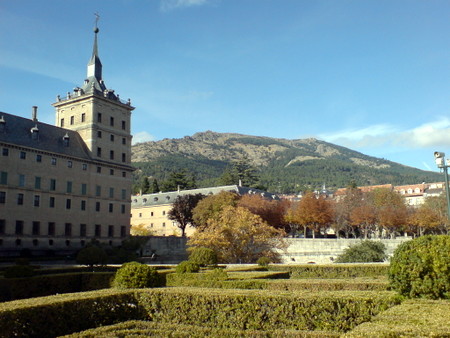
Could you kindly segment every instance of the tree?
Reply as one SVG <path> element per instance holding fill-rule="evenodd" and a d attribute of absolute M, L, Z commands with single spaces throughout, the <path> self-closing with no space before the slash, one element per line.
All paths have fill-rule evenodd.
<path fill-rule="evenodd" d="M 353 245 L 343 251 L 345 252 L 338 256 L 335 262 L 338 263 L 351 263 L 360 262 L 364 263 L 377 262 L 383 262 L 387 257 L 386 252 L 386 248 L 384 244 L 380 242 L 368 240 L 365 240 L 358 244 Z"/>
<path fill-rule="evenodd" d="M 141 223 L 137 225 L 132 225 L 130 229 L 130 234 L 133 236 L 150 236 L 152 235 L 152 231 L 148 228 L 148 226 L 143 223 Z"/>
<path fill-rule="evenodd" d="M 411 211 L 409 221 L 409 230 L 412 230 L 416 235 L 421 236 L 427 233 L 434 234 L 442 233 L 443 234 L 447 233 L 448 229 L 447 206 L 446 198 L 444 194 L 440 196 L 435 196 L 427 197 L 424 203 L 417 209 Z"/>
<path fill-rule="evenodd" d="M 182 237 L 185 237 L 185 230 L 188 225 L 194 226 L 193 213 L 193 209 L 197 206 L 198 202 L 204 198 L 204 195 L 200 194 L 188 194 L 186 195 L 178 195 L 173 204 L 172 209 L 168 213 L 168 217 L 169 219 L 177 222 L 177 226 L 182 232 Z"/>
<path fill-rule="evenodd" d="M 194 176 L 189 174 L 184 170 L 179 171 L 170 173 L 168 179 L 162 182 L 161 189 L 163 192 L 172 191 L 191 189 L 196 189 L 196 181 Z"/>
<path fill-rule="evenodd" d="M 231 167 L 227 168 L 224 172 L 219 180 L 221 184 L 229 185 L 234 184 L 239 184 L 239 182 L 244 186 L 249 187 L 258 188 L 259 178 L 257 174 L 257 170 L 250 164 L 249 158 L 245 156 L 240 160 L 234 162 Z"/>
<path fill-rule="evenodd" d="M 89 245 L 78 252 L 76 259 L 77 264 L 86 265 L 92 268 L 95 265 L 105 265 L 107 260 L 107 255 L 103 249 L 95 245 Z"/>
<path fill-rule="evenodd" d="M 367 239 L 371 233 L 375 231 L 377 220 L 376 210 L 370 203 L 364 202 L 359 206 L 355 207 L 350 214 L 350 222 L 353 226 L 357 226 L 363 234 L 363 238 Z"/>
<path fill-rule="evenodd" d="M 201 229 L 207 226 L 210 219 L 218 219 L 222 210 L 227 206 L 236 206 L 240 196 L 233 192 L 223 191 L 217 194 L 208 196 L 200 201 L 194 209 L 193 214 L 194 226 Z"/>
<path fill-rule="evenodd" d="M 280 249 L 284 248 L 283 236 L 285 235 L 284 231 L 276 229 L 270 226 L 258 216 L 253 214 L 245 208 L 240 207 L 226 206 L 219 214 L 218 219 L 209 219 L 207 227 L 196 232 L 188 241 L 188 245 L 206 247 L 214 250 L 217 254 L 219 262 L 228 263 L 255 263 L 259 257 L 266 256 L 275 259 L 277 255 L 274 249 Z"/>
<path fill-rule="evenodd" d="M 351 234 L 354 238 L 359 237 L 357 224 L 354 224 L 351 219 L 352 212 L 357 208 L 361 206 L 364 200 L 364 196 L 361 190 L 356 188 L 354 184 L 351 184 L 346 190 L 345 196 L 341 199 L 336 202 L 334 206 L 335 219 L 335 223 L 334 228 L 337 233 L 343 233 L 347 239 Z"/>
<path fill-rule="evenodd" d="M 150 184 L 149 179 L 146 175 L 143 179 L 142 186 L 142 194 L 146 194 L 150 193 Z"/>

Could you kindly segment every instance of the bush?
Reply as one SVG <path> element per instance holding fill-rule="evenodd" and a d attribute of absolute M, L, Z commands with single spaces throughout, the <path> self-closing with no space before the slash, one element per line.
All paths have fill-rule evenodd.
<path fill-rule="evenodd" d="M 195 247 L 197 248 L 193 249 L 189 256 L 189 261 L 190 261 L 199 265 L 200 266 L 216 265 L 217 263 L 217 256 L 214 250 L 204 247 Z"/>
<path fill-rule="evenodd" d="M 76 258 L 76 262 L 81 265 L 86 265 L 92 267 L 95 265 L 105 265 L 107 260 L 107 255 L 103 249 L 97 246 L 91 245 L 93 246 L 88 246 L 84 248 L 79 251 Z"/>
<path fill-rule="evenodd" d="M 122 267 L 117 271 L 113 282 L 113 286 L 120 288 L 145 288 L 154 287 L 159 285 L 160 279 L 158 273 L 155 268 L 151 267 L 147 265 L 136 262 L 130 262 L 122 265 Z"/>
<path fill-rule="evenodd" d="M 412 298 L 419 297 L 434 299 L 445 298 L 450 298 L 450 236 L 446 235 L 427 235 L 401 244 L 395 251 L 390 263 L 389 278 L 391 287 L 402 295 Z"/>
<path fill-rule="evenodd" d="M 4 275 L 5 278 L 25 278 L 32 277 L 34 274 L 34 268 L 28 265 L 16 265 L 10 267 L 5 270 Z"/>
<path fill-rule="evenodd" d="M 177 265 L 176 270 L 177 273 L 194 273 L 199 272 L 200 268 L 199 265 L 193 262 L 189 261 L 183 261 Z"/>
<path fill-rule="evenodd" d="M 257 263 L 259 266 L 266 267 L 271 263 L 271 259 L 267 257 L 260 257 L 257 261 Z"/>
<path fill-rule="evenodd" d="M 383 243 L 376 241 L 365 240 L 359 244 L 354 245 L 344 250 L 343 254 L 338 256 L 335 262 L 338 263 L 355 263 L 359 262 L 363 263 L 376 262 L 383 262 L 387 257 L 386 252 L 385 254 L 386 248 Z"/>

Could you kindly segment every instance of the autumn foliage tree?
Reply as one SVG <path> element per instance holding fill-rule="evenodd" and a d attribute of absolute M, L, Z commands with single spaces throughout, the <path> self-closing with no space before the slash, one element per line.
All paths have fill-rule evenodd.
<path fill-rule="evenodd" d="M 172 209 L 168 213 L 168 218 L 171 220 L 176 221 L 178 227 L 182 233 L 182 237 L 185 237 L 186 227 L 189 225 L 194 226 L 193 213 L 194 208 L 197 206 L 198 202 L 204 198 L 204 195 L 200 194 L 189 194 L 185 195 L 178 195 L 173 204 Z"/>
<path fill-rule="evenodd" d="M 188 241 L 188 246 L 201 247 L 206 247 L 215 251 L 218 257 L 218 261 L 224 263 L 252 263 L 256 262 L 258 258 L 264 256 L 276 259 L 277 255 L 274 249 L 279 248 L 284 248 L 284 243 L 282 239 L 285 235 L 284 231 L 275 228 L 269 225 L 259 216 L 252 213 L 247 209 L 242 207 L 225 206 L 214 218 L 210 218 L 207 225 L 195 233 Z"/>
<path fill-rule="evenodd" d="M 193 211 L 193 217 L 194 225 L 198 228 L 202 228 L 208 226 L 208 221 L 212 219 L 217 220 L 220 216 L 220 214 L 225 207 L 230 206 L 236 206 L 240 196 L 233 192 L 223 191 L 217 194 L 208 196 L 200 201 L 199 202 Z"/>

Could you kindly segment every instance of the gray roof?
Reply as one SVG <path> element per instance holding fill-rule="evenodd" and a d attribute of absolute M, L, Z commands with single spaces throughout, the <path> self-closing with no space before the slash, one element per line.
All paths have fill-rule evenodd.
<path fill-rule="evenodd" d="M 229 186 L 224 186 L 184 190 L 169 192 L 163 192 L 150 194 L 146 194 L 137 196 L 132 196 L 132 208 L 160 205 L 169 204 L 173 203 L 177 197 L 177 196 L 181 195 L 196 194 L 211 195 L 219 193 L 222 191 L 226 191 L 235 192 L 239 195 L 254 194 L 259 194 L 263 197 L 270 199 L 280 200 L 277 195 L 253 188 L 239 186 L 237 185 L 227 185 Z"/>
<path fill-rule="evenodd" d="M 8 144 L 30 148 L 45 152 L 56 153 L 62 155 L 84 159 L 88 160 L 91 159 L 88 148 L 83 140 L 77 132 L 44 123 L 5 113 L 0 112 L 0 142 Z M 69 140 L 67 147 L 64 143 L 65 137 Z M 32 130 L 37 133 L 37 137 L 33 138 Z"/>

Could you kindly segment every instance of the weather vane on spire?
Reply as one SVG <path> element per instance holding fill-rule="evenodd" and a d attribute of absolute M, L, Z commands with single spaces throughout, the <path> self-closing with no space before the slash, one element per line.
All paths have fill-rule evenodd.
<path fill-rule="evenodd" d="M 95 17 L 96 15 L 95 24 L 94 31 L 96 34 L 99 30 L 97 26 L 100 16 L 99 16 L 98 12 L 94 13 Z"/>

